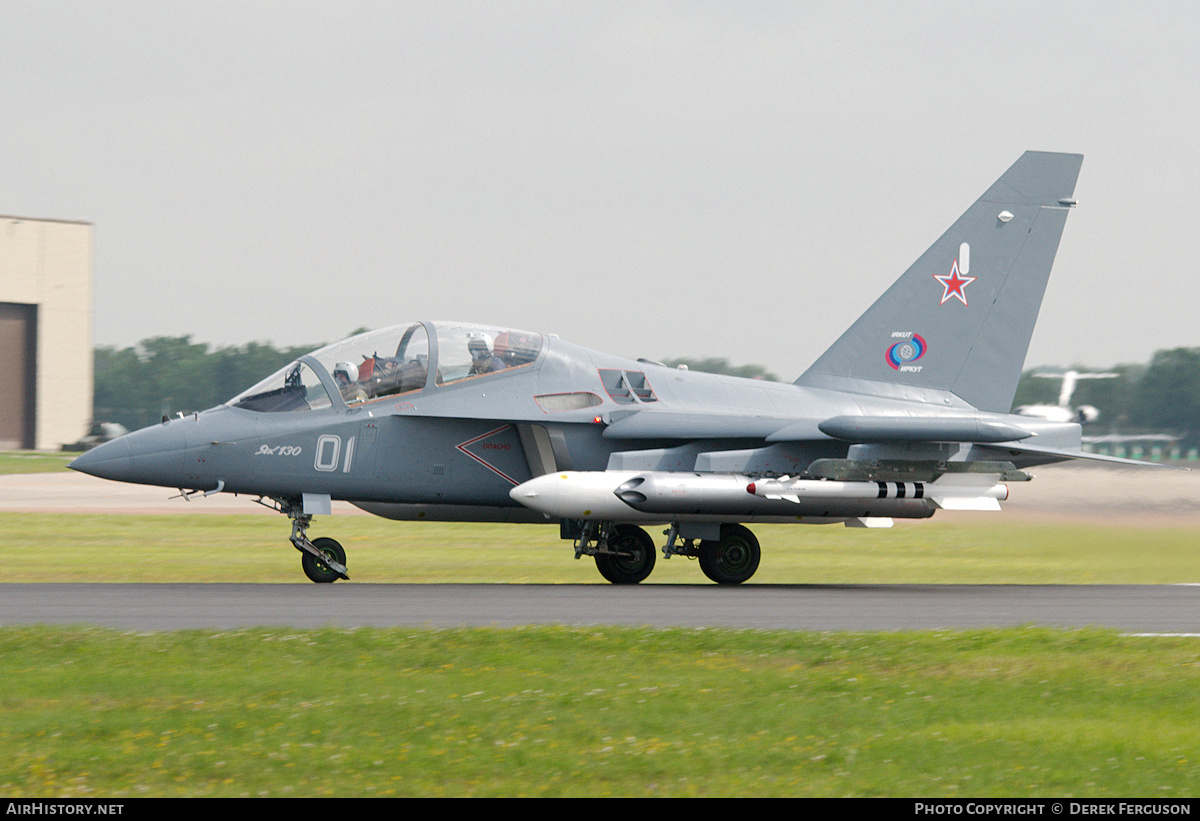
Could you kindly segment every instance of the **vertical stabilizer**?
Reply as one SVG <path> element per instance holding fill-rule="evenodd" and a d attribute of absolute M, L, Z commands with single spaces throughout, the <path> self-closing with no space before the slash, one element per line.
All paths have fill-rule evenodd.
<path fill-rule="evenodd" d="M 1028 151 L 930 247 L 795 383 L 799 385 L 837 389 L 863 394 L 921 398 L 933 391 L 949 391 L 977 409 L 1009 412 L 1065 221 L 1082 161 L 1082 155 Z"/>

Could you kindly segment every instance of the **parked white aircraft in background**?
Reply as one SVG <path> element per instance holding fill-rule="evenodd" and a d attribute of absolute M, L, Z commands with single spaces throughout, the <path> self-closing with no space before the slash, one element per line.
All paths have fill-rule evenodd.
<path fill-rule="evenodd" d="M 1073 408 L 1070 403 L 1079 379 L 1092 379 L 1115 378 L 1120 374 L 1110 372 L 1102 373 L 1082 373 L 1072 370 L 1061 373 L 1034 373 L 1035 377 L 1062 379 L 1062 384 L 1057 405 L 1027 405 L 1018 407 L 1015 412 L 1018 415 L 1035 417 L 1058 422 L 1076 422 L 1083 424 L 1094 422 L 1100 417 L 1098 409 L 1090 405 L 1083 405 Z"/>

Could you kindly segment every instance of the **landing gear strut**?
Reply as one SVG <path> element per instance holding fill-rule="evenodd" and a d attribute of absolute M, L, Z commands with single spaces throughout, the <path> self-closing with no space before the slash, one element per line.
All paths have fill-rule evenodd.
<path fill-rule="evenodd" d="M 346 552 L 336 540 L 329 538 L 321 538 L 311 541 L 307 538 L 306 532 L 312 521 L 313 516 L 304 512 L 302 504 L 298 501 L 272 497 L 273 506 L 260 498 L 256 502 L 285 514 L 294 521 L 290 541 L 302 555 L 302 568 L 306 576 L 315 583 L 331 583 L 339 579 L 349 579 L 346 563 Z"/>
<path fill-rule="evenodd" d="M 614 525 L 607 523 L 601 524 L 597 534 L 595 522 L 586 522 L 575 544 L 576 558 L 585 555 L 593 555 L 598 570 L 605 579 L 614 584 L 637 584 L 649 576 L 654 567 L 656 559 L 656 549 L 653 539 L 640 527 L 626 524 Z"/>

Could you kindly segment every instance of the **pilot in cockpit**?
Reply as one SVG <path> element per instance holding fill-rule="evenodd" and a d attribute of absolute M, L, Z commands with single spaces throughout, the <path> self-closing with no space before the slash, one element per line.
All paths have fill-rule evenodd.
<path fill-rule="evenodd" d="M 349 361 L 341 361 L 335 365 L 332 375 L 345 401 L 349 404 L 354 404 L 366 401 L 368 397 L 366 392 L 358 381 L 359 373 L 358 367 Z"/>
<path fill-rule="evenodd" d="M 472 357 L 472 364 L 468 375 L 478 375 L 503 370 L 507 367 L 506 363 L 498 357 L 493 355 L 485 338 L 475 337 L 468 341 L 468 349 Z"/>

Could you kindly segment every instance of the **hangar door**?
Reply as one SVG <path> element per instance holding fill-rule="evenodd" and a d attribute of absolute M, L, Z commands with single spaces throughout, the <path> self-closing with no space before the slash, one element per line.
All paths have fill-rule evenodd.
<path fill-rule="evenodd" d="M 0 303 L 0 449 L 33 449 L 35 428 L 36 327 L 36 305 Z"/>

